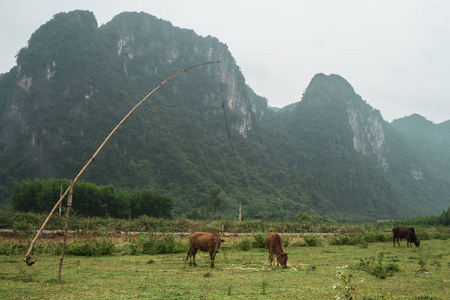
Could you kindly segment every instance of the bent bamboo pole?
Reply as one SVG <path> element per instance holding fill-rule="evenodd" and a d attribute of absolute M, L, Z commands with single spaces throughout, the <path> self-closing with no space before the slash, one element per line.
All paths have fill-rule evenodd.
<path fill-rule="evenodd" d="M 216 63 L 220 63 L 220 61 L 212 61 L 194 65 L 182 70 L 166 79 L 155 88 L 137 104 L 133 107 L 130 111 L 117 125 L 110 133 L 90 159 L 85 165 L 74 179 L 72 184 L 75 184 L 78 179 L 94 159 L 101 150 L 106 143 L 115 132 L 130 115 L 151 95 L 162 86 L 169 81 L 190 69 L 204 65 Z M 33 248 L 36 241 L 47 224 L 54 212 L 69 192 L 70 186 L 60 198 L 58 202 L 55 205 L 32 241 L 24 259 L 25 262 L 30 266 L 36 262 L 36 257 L 30 257 Z"/>

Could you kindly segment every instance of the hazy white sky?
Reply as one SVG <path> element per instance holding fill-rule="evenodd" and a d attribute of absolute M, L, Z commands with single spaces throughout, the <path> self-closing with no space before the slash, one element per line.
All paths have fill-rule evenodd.
<path fill-rule="evenodd" d="M 25 47 L 32 33 L 58 13 L 79 9 L 92 11 L 96 17 L 99 25 L 109 22 L 114 16 L 124 11 L 142 11 L 171 22 L 175 26 L 192 29 L 199 35 L 216 37 L 228 46 L 245 76 L 247 84 L 258 94 L 267 98 L 270 106 L 281 107 L 301 100 L 302 93 L 314 75 L 320 73 L 341 75 L 351 84 L 359 95 L 374 108 L 379 110 L 387 121 L 418 113 L 437 124 L 450 119 L 450 20 L 450 1 L 382 0 L 365 1 L 357 0 L 319 0 L 303 1 L 230 0 L 222 1 L 200 0 L 180 1 L 170 0 L 112 0 L 108 1 L 78 0 L 67 1 L 55 0 L 0 0 L 0 73 L 8 72 L 15 64 L 15 56 L 21 48 Z"/>

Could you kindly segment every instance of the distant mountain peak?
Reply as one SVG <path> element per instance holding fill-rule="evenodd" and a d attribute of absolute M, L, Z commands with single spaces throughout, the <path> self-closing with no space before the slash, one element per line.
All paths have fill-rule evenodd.
<path fill-rule="evenodd" d="M 333 74 L 327 75 L 320 73 L 314 76 L 311 81 L 307 89 L 312 92 L 326 91 L 328 98 L 332 98 L 331 95 L 336 97 L 345 94 L 355 93 L 353 88 L 348 81 L 339 75 Z"/>
<path fill-rule="evenodd" d="M 323 115 L 318 117 L 326 118 L 330 120 L 340 120 L 340 122 L 345 122 L 350 126 L 352 133 L 353 148 L 365 156 L 375 156 L 379 167 L 386 171 L 389 165 L 385 156 L 388 151 L 385 139 L 384 121 L 379 111 L 375 110 L 358 95 L 348 81 L 339 75 L 334 74 L 328 75 L 320 73 L 313 77 L 304 94 L 302 99 L 303 105 L 313 110 L 309 113 L 321 114 Z"/>

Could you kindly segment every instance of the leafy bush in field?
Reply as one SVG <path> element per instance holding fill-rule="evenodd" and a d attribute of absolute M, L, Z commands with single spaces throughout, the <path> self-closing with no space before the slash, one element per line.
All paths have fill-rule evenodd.
<path fill-rule="evenodd" d="M 353 274 L 344 272 L 344 270 L 336 272 L 336 276 L 341 281 L 333 285 L 333 289 L 336 289 L 338 293 L 335 297 L 335 299 L 357 299 L 356 294 L 358 288 L 355 282 L 355 281 L 352 280 Z M 345 266 L 341 268 L 345 268 L 348 266 Z"/>
<path fill-rule="evenodd" d="M 157 254 L 180 253 L 185 252 L 186 248 L 184 244 L 177 238 L 172 234 L 168 234 L 163 236 L 163 237 L 158 239 L 158 242 L 156 246 L 156 254 Z"/>
<path fill-rule="evenodd" d="M 423 241 L 426 240 L 430 240 L 431 238 L 431 236 L 429 232 L 427 231 L 417 230 L 416 234 L 419 239 Z"/>
<path fill-rule="evenodd" d="M 54 242 L 47 242 L 43 244 L 37 243 L 34 245 L 33 250 L 34 253 L 45 254 L 51 254 L 55 253 L 58 246 L 58 243 Z M 57 253 L 58 255 L 61 253 Z M 24 252 L 25 254 L 25 251 Z"/>
<path fill-rule="evenodd" d="M 239 248 L 244 251 L 246 251 L 250 250 L 251 246 L 252 243 L 250 238 L 246 237 L 244 237 L 241 240 L 240 244 L 239 242 Z"/>
<path fill-rule="evenodd" d="M 383 252 L 380 252 L 376 258 L 372 257 L 360 259 L 359 268 L 380 279 L 384 279 L 387 277 L 393 276 L 395 272 L 400 272 L 399 266 L 393 263 L 383 264 L 384 254 Z"/>
<path fill-rule="evenodd" d="M 338 233 L 338 234 L 333 235 L 328 239 L 330 245 L 358 245 L 362 248 L 366 248 L 368 247 L 368 243 L 366 239 L 366 236 L 360 233 L 356 234 L 352 234 L 346 235 L 348 234 L 342 234 Z"/>
<path fill-rule="evenodd" d="M 304 240 L 299 238 L 300 239 L 294 239 L 289 242 L 289 246 L 292 247 L 303 247 L 307 246 Z M 284 239 L 283 242 L 283 247 L 285 246 L 284 243 Z"/>
<path fill-rule="evenodd" d="M 328 238 L 329 240 L 329 244 L 332 245 L 353 245 L 354 243 L 354 239 L 350 239 L 349 235 L 338 233 L 339 234 L 335 234 Z"/>
<path fill-rule="evenodd" d="M 140 254 L 142 250 L 138 244 L 134 242 L 128 242 L 121 245 L 121 253 L 127 255 L 136 255 Z"/>
<path fill-rule="evenodd" d="M 26 252 L 26 246 L 22 244 L 14 242 L 9 242 L 5 240 L 1 239 L 3 240 L 0 240 L 0 255 L 9 255 L 20 254 L 24 253 L 25 250 Z"/>
<path fill-rule="evenodd" d="M 65 254 L 69 255 L 88 256 L 93 256 L 112 255 L 115 250 L 115 247 L 111 239 L 105 238 L 99 238 L 101 239 L 77 240 L 73 241 L 66 244 Z M 62 241 L 56 248 L 54 252 L 57 255 L 61 253 L 63 245 Z"/>
<path fill-rule="evenodd" d="M 254 240 L 253 243 L 253 247 L 256 248 L 265 248 L 266 246 L 266 237 L 263 233 L 259 232 L 257 234 L 253 235 Z"/>
<path fill-rule="evenodd" d="M 383 242 L 388 241 L 392 239 L 392 232 L 385 232 L 377 230 L 378 231 L 376 231 L 367 230 L 362 233 L 366 242 L 372 243 L 373 242 Z"/>
<path fill-rule="evenodd" d="M 450 231 L 448 230 L 443 230 L 443 228 L 438 228 L 434 233 L 433 231 L 432 237 L 433 239 L 446 240 L 449 238 L 450 238 Z"/>
<path fill-rule="evenodd" d="M 175 237 L 173 234 L 169 234 L 159 237 L 156 235 L 150 234 L 148 235 L 141 235 L 137 238 L 129 241 L 122 246 L 122 250 L 123 254 L 133 255 L 142 254 L 147 254 L 151 255 L 158 254 L 181 253 L 187 251 L 187 247 L 180 239 Z"/>
<path fill-rule="evenodd" d="M 305 241 L 306 244 L 310 247 L 318 246 L 322 245 L 323 239 L 321 236 L 314 234 L 310 234 L 308 235 L 304 235 L 303 237 Z"/>
<path fill-rule="evenodd" d="M 9 210 L 0 210 L 0 228 L 4 228 L 16 230 L 20 230 L 29 231 L 37 227 L 41 223 L 39 215 L 34 214 L 30 212 L 13 212 Z"/>
<path fill-rule="evenodd" d="M 292 236 L 288 235 L 284 235 L 286 236 L 283 236 L 282 242 L 282 246 L 284 247 L 288 247 L 290 245 L 292 238 Z"/>

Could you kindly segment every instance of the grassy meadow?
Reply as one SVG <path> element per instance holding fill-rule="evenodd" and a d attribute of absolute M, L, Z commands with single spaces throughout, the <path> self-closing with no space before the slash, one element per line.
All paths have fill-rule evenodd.
<path fill-rule="evenodd" d="M 228 237 L 216 257 L 216 269 L 209 268 L 209 254 L 202 252 L 197 253 L 197 267 L 191 266 L 185 261 L 188 241 L 185 236 L 181 241 L 186 251 L 173 254 L 131 255 L 115 251 L 112 255 L 98 256 L 65 255 L 62 273 L 62 280 L 58 282 L 59 255 L 49 253 L 35 254 L 39 261 L 30 267 L 23 262 L 23 254 L 0 255 L 0 299 L 7 299 L 450 299 L 450 249 L 448 239 L 434 239 L 422 240 L 420 248 L 406 248 L 406 239 L 401 242 L 402 248 L 394 248 L 391 241 L 345 245 L 332 245 L 322 238 L 319 244 L 306 244 L 303 238 L 292 236 L 284 247 L 284 251 L 289 253 L 288 268 L 269 268 L 268 252 L 265 248 L 242 247 L 242 241 L 249 238 Z"/>

